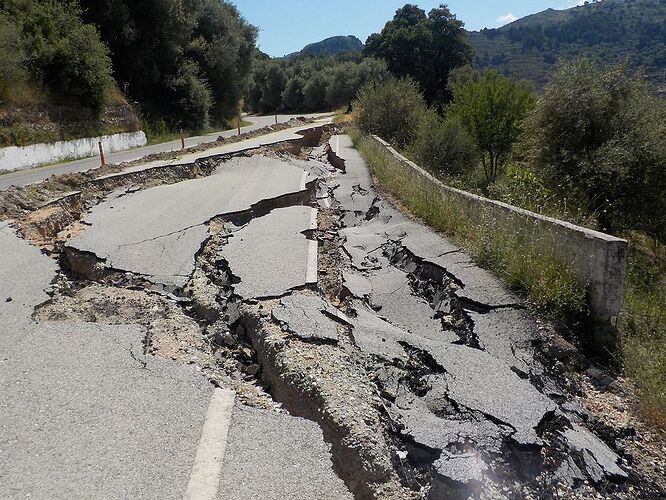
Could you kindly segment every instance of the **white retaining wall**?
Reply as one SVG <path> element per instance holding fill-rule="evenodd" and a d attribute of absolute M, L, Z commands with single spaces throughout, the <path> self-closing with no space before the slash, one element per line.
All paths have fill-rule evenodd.
<path fill-rule="evenodd" d="M 400 154 L 386 142 L 376 136 L 372 136 L 375 141 L 386 149 L 399 162 L 436 185 L 442 193 L 454 199 L 471 220 L 479 220 L 484 209 L 493 212 L 498 231 L 513 231 L 516 221 L 531 229 L 533 244 L 544 247 L 545 252 L 554 254 L 568 264 L 582 282 L 589 287 L 591 312 L 596 319 L 606 322 L 619 314 L 622 298 L 627 260 L 628 242 L 610 235 L 578 226 L 503 203 L 447 186 L 420 167 Z"/>
<path fill-rule="evenodd" d="M 99 155 L 98 142 L 103 142 L 105 154 L 117 151 L 125 150 L 145 145 L 148 141 L 143 131 L 138 132 L 124 133 L 91 138 L 84 138 L 47 144 L 37 144 L 19 147 L 15 146 L 0 148 L 0 171 L 27 168 L 43 164 L 51 163 L 74 158 L 85 158 Z"/>

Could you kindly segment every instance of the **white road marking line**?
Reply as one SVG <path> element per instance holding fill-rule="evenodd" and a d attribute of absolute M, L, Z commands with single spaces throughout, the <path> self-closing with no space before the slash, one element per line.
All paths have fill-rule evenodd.
<path fill-rule="evenodd" d="M 306 188 L 306 180 L 308 175 L 308 171 L 304 171 L 301 178 L 300 187 L 300 191 L 304 191 Z"/>
<path fill-rule="evenodd" d="M 216 388 L 211 398 L 207 412 L 189 481 L 188 487 L 184 499 L 189 500 L 214 500 L 217 496 L 222 466 L 235 398 L 235 392 L 231 390 Z"/>
<path fill-rule="evenodd" d="M 318 279 L 318 243 L 316 239 L 309 241 L 306 276 L 306 283 L 309 284 L 317 283 Z M 309 230 L 316 230 L 318 226 L 317 222 L 318 210 L 312 208 L 311 211 Z"/>

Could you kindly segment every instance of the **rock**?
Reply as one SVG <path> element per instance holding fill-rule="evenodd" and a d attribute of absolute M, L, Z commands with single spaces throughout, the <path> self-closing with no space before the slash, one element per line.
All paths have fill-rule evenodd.
<path fill-rule="evenodd" d="M 5 300 L 6 303 L 9 303 L 13 301 L 12 297 L 7 297 Z"/>
<path fill-rule="evenodd" d="M 600 389 L 604 390 L 606 389 L 615 382 L 615 379 L 606 372 L 596 367 L 592 366 L 587 369 L 585 373 L 596 386 Z"/>
<path fill-rule="evenodd" d="M 246 373 L 251 376 L 256 376 L 260 370 L 261 369 L 260 365 L 256 364 L 251 364 L 253 365 L 249 365 L 245 370 L 245 374 Z"/>
<path fill-rule="evenodd" d="M 559 335 L 554 335 L 545 343 L 544 348 L 545 352 L 550 356 L 564 363 L 575 362 L 579 360 L 580 354 L 577 348 L 561 336 Z"/>

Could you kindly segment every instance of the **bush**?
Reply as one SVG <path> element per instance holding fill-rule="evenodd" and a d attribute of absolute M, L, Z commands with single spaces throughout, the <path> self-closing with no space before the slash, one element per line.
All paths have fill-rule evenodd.
<path fill-rule="evenodd" d="M 213 99 L 208 83 L 199 76 L 199 70 L 197 64 L 191 61 L 186 61 L 181 67 L 178 72 L 172 83 L 172 88 L 176 97 L 177 103 L 175 116 L 181 118 L 177 125 L 190 130 L 205 130 L 209 125 L 209 111 L 211 108 Z"/>
<path fill-rule="evenodd" d="M 73 99 L 82 106 L 99 113 L 106 103 L 107 93 L 113 85 L 111 74 L 111 63 L 108 50 L 94 26 L 82 23 L 81 11 L 76 2 L 69 1 L 59 2 L 54 0 L 26 1 L 9 0 L 0 7 L 0 11 L 13 20 L 20 31 L 21 44 L 24 48 L 26 59 L 25 64 L 35 84 L 44 86 L 52 94 L 64 99 Z"/>
<path fill-rule="evenodd" d="M 478 162 L 478 152 L 473 140 L 459 122 L 454 119 L 447 119 L 443 120 L 433 111 L 429 111 L 425 115 L 419 127 L 417 136 L 409 151 L 409 155 L 421 166 L 441 177 L 448 176 L 456 176 L 467 170 L 472 169 Z"/>
<path fill-rule="evenodd" d="M 107 99 L 107 92 L 113 84 L 111 73 L 111 63 L 108 49 L 101 41 L 97 32 L 92 25 L 80 25 L 72 28 L 68 35 L 55 41 L 48 50 L 44 50 L 36 60 L 44 76 L 44 83 L 51 89 L 68 97 L 73 97 L 81 104 L 98 113 L 102 111 Z"/>
<path fill-rule="evenodd" d="M 535 102 L 530 84 L 505 77 L 494 70 L 487 70 L 477 79 L 456 72 L 452 83 L 453 101 L 447 111 L 448 116 L 456 117 L 474 139 L 481 154 L 481 159 L 488 184 L 494 182 L 511 154 L 514 144 L 522 132 L 522 123 Z"/>
<path fill-rule="evenodd" d="M 624 64 L 604 69 L 585 59 L 560 64 L 528 121 L 526 141 L 526 150 L 535 167 L 554 185 L 576 194 L 586 202 L 588 212 L 596 213 L 602 229 L 608 231 L 635 229 L 643 231 L 656 239 L 666 241 L 666 156 L 666 106 L 663 100 L 651 95 L 641 77 L 628 74 Z"/>
<path fill-rule="evenodd" d="M 415 82 L 410 79 L 400 79 L 392 78 L 379 85 L 371 83 L 361 90 L 355 105 L 358 111 L 357 124 L 361 131 L 379 136 L 383 139 L 402 149 L 409 147 L 416 138 L 419 127 L 427 111 L 426 103 Z"/>
<path fill-rule="evenodd" d="M 0 14 L 0 99 L 6 98 L 9 92 L 26 79 L 26 74 L 24 66 L 26 57 L 25 55 L 23 42 L 20 37 L 20 33 L 18 27 L 6 19 Z"/>

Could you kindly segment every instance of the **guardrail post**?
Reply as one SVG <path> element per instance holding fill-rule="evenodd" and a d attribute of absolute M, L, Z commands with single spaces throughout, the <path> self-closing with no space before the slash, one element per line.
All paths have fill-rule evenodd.
<path fill-rule="evenodd" d="M 103 166 L 106 164 L 103 146 L 102 142 L 100 141 L 98 144 L 100 154 L 101 166 Z"/>
<path fill-rule="evenodd" d="M 179 134 L 180 132 L 181 145 L 181 149 L 185 149 L 185 142 L 184 133 L 183 129 L 180 129 Z"/>

